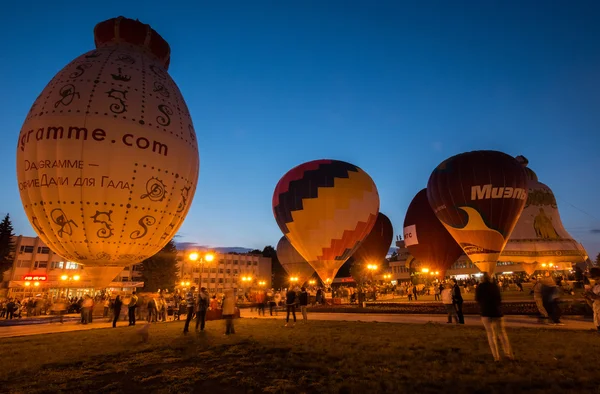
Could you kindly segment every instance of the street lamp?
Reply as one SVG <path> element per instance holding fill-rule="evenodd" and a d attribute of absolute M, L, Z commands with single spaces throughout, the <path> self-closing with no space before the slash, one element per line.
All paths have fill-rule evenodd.
<path fill-rule="evenodd" d="M 421 272 L 426 274 L 427 272 L 428 274 L 429 270 L 428 268 L 423 268 L 422 267 Z"/>
<path fill-rule="evenodd" d="M 66 282 L 64 285 L 65 288 L 69 288 L 71 283 L 76 282 L 80 280 L 80 276 L 78 275 L 69 276 L 65 274 L 60 277 L 61 281 Z M 68 297 L 68 291 L 67 289 L 67 295 L 66 293 L 65 297 Z"/>
<path fill-rule="evenodd" d="M 193 252 L 188 255 L 188 259 L 192 262 L 196 262 L 200 265 L 199 276 L 199 287 L 202 288 L 202 277 L 203 265 L 205 261 L 211 263 L 214 259 L 214 254 L 209 252 L 206 253 L 202 255 L 196 252 Z"/>

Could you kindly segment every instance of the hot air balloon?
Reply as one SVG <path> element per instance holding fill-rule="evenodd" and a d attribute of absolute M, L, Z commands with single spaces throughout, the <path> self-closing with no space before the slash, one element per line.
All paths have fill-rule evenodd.
<path fill-rule="evenodd" d="M 393 228 L 391 222 L 387 216 L 379 212 L 374 226 L 366 238 L 362 241 L 360 245 L 352 255 L 352 257 L 356 262 L 364 264 L 375 264 L 379 265 L 385 258 L 389 251 L 393 237 Z"/>
<path fill-rule="evenodd" d="M 457 243 L 452 236 L 436 216 L 429 203 L 427 196 L 427 189 L 423 189 L 416 194 L 411 202 L 407 210 L 404 222 L 404 239 L 405 245 L 412 256 L 418 260 L 423 267 L 429 269 L 429 272 L 439 272 L 438 277 L 445 278 L 445 273 L 458 258 L 463 254 L 463 250 Z"/>
<path fill-rule="evenodd" d="M 587 253 L 583 246 L 573 239 L 563 226 L 559 213 L 555 196 L 550 188 L 539 181 L 536 173 L 527 166 L 529 162 L 525 157 L 519 155 L 517 159 L 525 169 L 528 179 L 528 198 L 523 211 L 498 261 L 520 263 L 527 274 L 531 275 L 538 269 L 557 266 L 561 269 L 570 269 L 572 263 L 584 263 L 588 257 Z"/>
<path fill-rule="evenodd" d="M 275 188 L 272 205 L 275 218 L 280 228 L 292 245 L 314 269 L 325 284 L 331 283 L 340 267 L 352 254 L 374 226 L 379 208 L 379 198 L 376 186 L 368 174 L 358 167 L 342 161 L 322 159 L 305 163 L 294 168 L 284 175 Z"/>
<path fill-rule="evenodd" d="M 286 271 L 290 278 L 297 278 L 297 284 L 302 285 L 313 275 L 315 271 L 308 263 L 294 248 L 284 235 L 278 242 L 276 251 L 278 260 Z"/>
<path fill-rule="evenodd" d="M 493 274 L 498 258 L 515 226 L 527 199 L 527 177 L 523 168 L 516 159 L 504 153 L 496 151 L 474 151 L 460 154 L 445 160 L 434 170 L 429 179 L 427 189 L 428 200 L 436 215 L 471 260 L 480 270 Z"/>
<path fill-rule="evenodd" d="M 153 29 L 139 21 L 119 17 L 99 23 L 94 30 L 96 48 L 78 57 L 57 73 L 34 102 L 21 129 L 17 147 L 17 176 L 22 204 L 31 224 L 41 239 L 56 253 L 68 259 L 85 265 L 85 271 L 102 270 L 106 286 L 124 266 L 137 263 L 155 254 L 170 240 L 180 227 L 189 209 L 195 192 L 199 167 L 198 150 L 195 133 L 188 109 L 178 88 L 167 72 L 170 59 L 170 45 Z"/>

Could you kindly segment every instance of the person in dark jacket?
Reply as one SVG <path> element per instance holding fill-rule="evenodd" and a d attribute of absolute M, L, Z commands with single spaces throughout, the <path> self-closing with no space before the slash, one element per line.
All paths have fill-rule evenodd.
<path fill-rule="evenodd" d="M 498 346 L 498 340 L 499 338 L 505 357 L 511 360 L 514 358 L 508 337 L 505 328 L 503 316 L 501 309 L 501 297 L 500 290 L 497 284 L 491 281 L 488 274 L 484 272 L 483 282 L 477 286 L 475 298 L 480 307 L 480 311 L 483 324 L 486 330 L 490 347 L 495 361 L 500 361 L 500 356 Z"/>
<path fill-rule="evenodd" d="M 457 312 L 459 325 L 460 324 L 464 324 L 464 316 L 462 311 L 463 303 L 463 299 L 461 293 L 460 287 L 456 279 L 453 279 L 452 298 L 452 300 Z"/>
<path fill-rule="evenodd" d="M 307 323 L 307 309 L 309 297 L 308 292 L 307 292 L 305 287 L 302 287 L 299 296 L 299 303 L 301 310 L 303 319 L 303 323 Z"/>
<path fill-rule="evenodd" d="M 121 310 L 122 304 L 122 302 L 119 295 L 117 295 L 113 305 L 113 314 L 114 314 L 112 327 L 116 329 L 116 324 L 119 318 Z"/>
<path fill-rule="evenodd" d="M 286 324 L 285 326 L 287 327 L 289 322 L 290 312 L 293 314 L 294 326 L 296 322 L 295 306 L 296 302 L 296 293 L 293 289 L 289 288 L 286 294 L 286 305 L 287 309 Z"/>
<path fill-rule="evenodd" d="M 206 291 L 206 287 L 201 287 L 198 297 L 197 303 L 196 322 L 196 332 L 200 325 L 200 331 L 203 331 L 205 327 L 205 323 L 207 311 L 209 306 L 209 295 Z"/>

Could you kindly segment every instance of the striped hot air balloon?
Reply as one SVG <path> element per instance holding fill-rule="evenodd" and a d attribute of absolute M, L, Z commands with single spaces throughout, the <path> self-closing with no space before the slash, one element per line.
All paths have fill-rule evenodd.
<path fill-rule="evenodd" d="M 273 197 L 273 210 L 275 218 L 281 230 L 293 246 L 315 270 L 323 282 L 327 284 L 331 282 L 339 269 L 358 247 L 363 239 L 369 234 L 375 223 L 379 209 L 379 197 L 377 189 L 371 177 L 357 166 L 342 161 L 322 159 L 305 163 L 294 168 L 284 175 L 276 186 Z"/>

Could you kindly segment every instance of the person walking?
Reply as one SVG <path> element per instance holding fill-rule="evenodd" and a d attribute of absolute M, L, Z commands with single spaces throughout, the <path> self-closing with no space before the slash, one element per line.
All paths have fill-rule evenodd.
<path fill-rule="evenodd" d="M 309 295 L 305 287 L 302 287 L 299 296 L 299 304 L 300 306 L 303 319 L 303 323 L 306 323 L 308 319 L 307 318 L 307 308 L 309 299 Z"/>
<path fill-rule="evenodd" d="M 186 299 L 187 313 L 186 320 L 183 332 L 184 334 L 188 333 L 190 321 L 192 320 L 194 313 L 195 302 L 194 301 L 195 286 L 192 286 L 190 290 L 186 295 Z"/>
<path fill-rule="evenodd" d="M 460 287 L 456 279 L 453 279 L 452 296 L 453 303 L 456 309 L 459 324 L 464 324 L 464 316 L 462 311 L 463 303 L 464 302 L 461 293 Z"/>
<path fill-rule="evenodd" d="M 120 316 L 122 304 L 123 304 L 121 300 L 120 295 L 117 295 L 115 300 L 113 304 L 113 318 L 112 327 L 116 329 L 116 324 Z"/>
<path fill-rule="evenodd" d="M 538 323 L 545 323 L 549 317 L 548 313 L 545 308 L 543 303 L 542 290 L 543 283 L 540 278 L 536 279 L 536 280 L 532 290 L 534 296 L 534 300 L 537 308 L 539 312 L 539 316 Z"/>
<path fill-rule="evenodd" d="M 448 319 L 447 323 L 449 324 L 452 323 L 452 317 L 458 324 L 459 320 L 455 306 L 453 303 L 452 292 L 452 287 L 448 286 L 442 290 L 441 294 L 442 302 L 446 308 Z"/>
<path fill-rule="evenodd" d="M 196 317 L 196 330 L 197 332 L 200 325 L 200 331 L 204 331 L 205 325 L 206 316 L 209 305 L 209 295 L 206 291 L 206 287 L 201 287 L 198 297 Z"/>
<path fill-rule="evenodd" d="M 234 324 L 233 321 L 235 313 L 235 297 L 232 289 L 226 289 L 225 292 L 222 304 L 222 313 L 225 320 L 226 326 L 225 331 L 225 335 L 235 334 Z"/>
<path fill-rule="evenodd" d="M 498 338 L 500 341 L 505 357 L 511 360 L 515 360 L 508 337 L 506 332 L 504 319 L 501 309 L 501 295 L 499 286 L 490 280 L 489 274 L 485 273 L 484 274 L 482 283 L 477 286 L 475 298 L 480 307 L 481 319 L 486 330 L 489 344 L 493 357 L 496 362 L 500 361 L 500 355 L 498 347 Z"/>
<path fill-rule="evenodd" d="M 156 300 L 153 295 L 151 296 L 148 302 L 147 307 L 147 321 L 148 323 L 157 322 L 157 312 L 158 312 Z"/>
<path fill-rule="evenodd" d="M 555 281 L 552 277 L 546 277 L 542 285 L 542 301 L 544 308 L 547 312 L 552 325 L 565 325 L 560 320 L 561 311 L 558 303 L 559 301 L 559 295 L 560 291 Z"/>
<path fill-rule="evenodd" d="M 441 290 L 442 286 L 440 285 L 441 286 L 434 285 L 434 301 L 440 301 Z"/>
<path fill-rule="evenodd" d="M 135 310 L 137 306 L 138 300 L 138 298 L 135 291 L 133 291 L 128 306 L 129 326 L 135 326 L 136 322 Z"/>
<path fill-rule="evenodd" d="M 287 312 L 286 321 L 285 327 L 287 327 L 289 322 L 290 312 L 291 312 L 293 316 L 294 326 L 296 322 L 295 306 L 296 302 L 296 292 L 290 288 L 286 294 L 286 308 Z"/>

